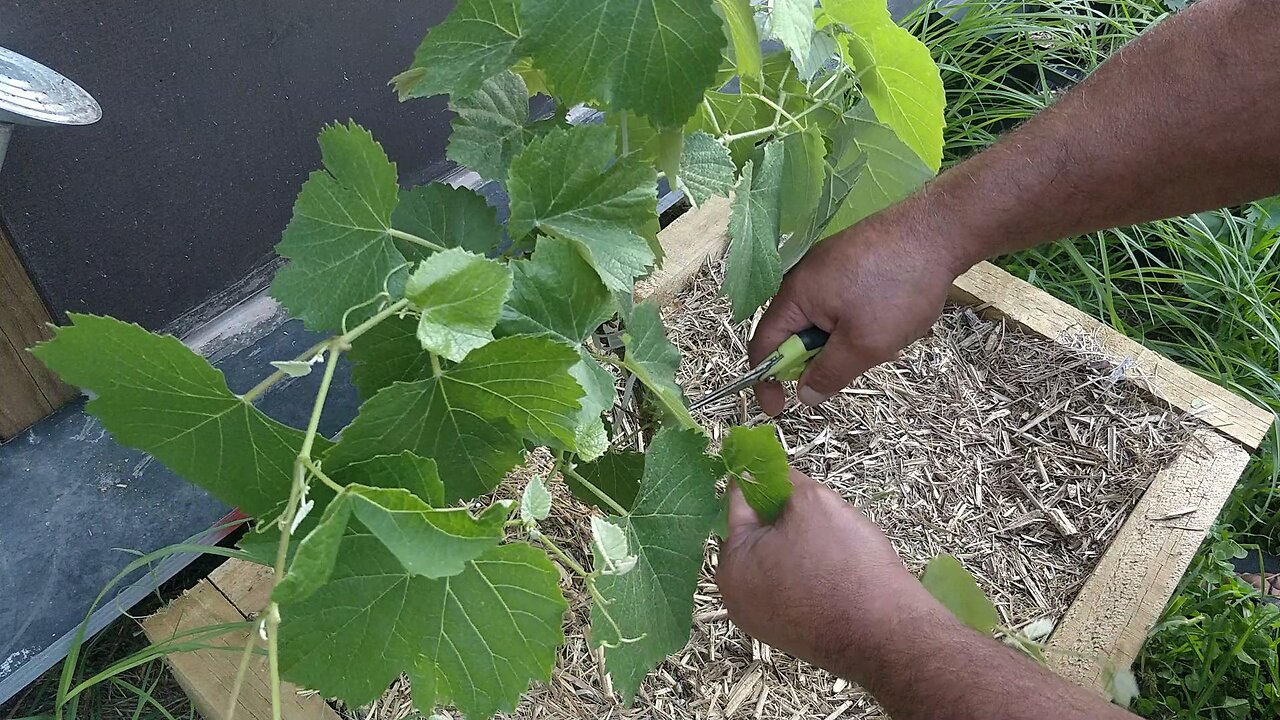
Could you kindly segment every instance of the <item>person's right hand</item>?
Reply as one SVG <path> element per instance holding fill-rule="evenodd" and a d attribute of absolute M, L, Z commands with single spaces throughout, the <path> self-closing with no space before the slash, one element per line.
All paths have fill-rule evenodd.
<path fill-rule="evenodd" d="M 929 219 L 928 204 L 913 199 L 863 220 L 845 231 L 815 245 L 787 275 L 755 331 L 749 346 L 749 361 L 753 367 L 790 336 L 813 325 L 832 334 L 824 349 L 809 365 L 798 384 L 798 399 L 809 407 L 821 403 L 873 366 L 894 359 L 904 347 L 926 334 L 939 315 L 952 280 L 969 266 L 961 244 L 951 244 Z M 779 383 L 771 381 L 755 386 L 758 401 L 765 412 L 776 416 L 785 406 L 785 392 Z"/>

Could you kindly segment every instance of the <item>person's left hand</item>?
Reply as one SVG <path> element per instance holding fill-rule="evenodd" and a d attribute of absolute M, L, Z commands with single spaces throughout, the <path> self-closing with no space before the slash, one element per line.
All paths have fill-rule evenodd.
<path fill-rule="evenodd" d="M 731 620 L 749 634 L 777 648 L 855 681 L 868 670 L 859 663 L 873 661 L 879 648 L 893 642 L 896 624 L 904 618 L 938 614 L 940 607 L 907 569 L 880 529 L 862 513 L 830 489 L 794 469 L 790 471 L 794 488 L 785 508 L 773 524 L 763 524 L 735 485 L 729 492 L 729 533 L 720 551 L 716 578 Z"/>

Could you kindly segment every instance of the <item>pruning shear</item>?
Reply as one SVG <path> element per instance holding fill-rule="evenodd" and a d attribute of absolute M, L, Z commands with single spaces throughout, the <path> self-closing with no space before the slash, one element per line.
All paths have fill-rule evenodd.
<path fill-rule="evenodd" d="M 816 327 L 811 327 L 790 337 L 758 364 L 731 383 L 705 395 L 690 406 L 690 410 L 695 411 L 723 398 L 737 393 L 744 389 L 764 380 L 772 379 L 786 381 L 799 379 L 809 361 L 817 355 L 829 339 L 828 333 Z"/>

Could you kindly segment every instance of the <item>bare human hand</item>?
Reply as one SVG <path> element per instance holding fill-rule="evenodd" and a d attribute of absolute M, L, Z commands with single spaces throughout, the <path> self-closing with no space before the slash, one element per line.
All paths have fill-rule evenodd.
<path fill-rule="evenodd" d="M 895 720 L 913 720 L 936 717 L 1092 720 L 1134 718 L 1088 689 L 1071 685 L 1020 653 L 966 627 L 933 598 L 907 569 L 879 528 L 835 492 L 792 469 L 793 494 L 773 525 L 762 524 L 736 487 L 729 489 L 729 533 L 720 551 L 716 579 L 731 619 L 749 635 L 865 687 Z"/>
<path fill-rule="evenodd" d="M 820 404 L 873 366 L 894 359 L 908 344 L 926 334 L 939 315 L 952 280 L 967 267 L 959 245 L 949 248 L 945 238 L 931 227 L 925 203 L 912 199 L 867 219 L 813 247 L 785 277 L 779 291 L 756 328 L 749 347 L 749 360 L 753 367 L 791 335 L 814 325 L 832 334 L 824 349 L 810 364 L 798 385 L 798 400 L 809 406 Z M 766 413 L 777 416 L 785 405 L 785 392 L 779 383 L 772 381 L 755 386 L 758 401 Z"/>
<path fill-rule="evenodd" d="M 897 619 L 911 616 L 902 610 L 913 603 L 926 610 L 942 611 L 903 564 L 882 531 L 863 514 L 830 489 L 794 469 L 790 473 L 795 488 L 783 512 L 772 525 L 762 524 L 736 487 L 729 490 L 729 534 L 720 551 L 717 580 L 731 619 L 749 634 L 773 646 L 839 674 L 859 681 L 864 669 L 849 661 L 875 656 L 874 648 L 892 640 L 892 628 Z"/>

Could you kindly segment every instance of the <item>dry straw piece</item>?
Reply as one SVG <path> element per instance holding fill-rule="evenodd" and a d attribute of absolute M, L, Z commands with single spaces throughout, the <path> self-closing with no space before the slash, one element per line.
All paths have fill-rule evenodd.
<path fill-rule="evenodd" d="M 1117 379 L 1108 363 L 1082 341 L 1066 344 L 1022 333 L 1002 323 L 986 321 L 967 308 L 948 307 L 928 338 L 915 342 L 897 361 L 876 368 L 818 409 L 791 404 L 777 422 L 793 464 L 858 505 L 883 528 L 909 568 L 916 572 L 938 552 L 954 554 L 974 573 L 1010 628 L 1059 620 L 1147 485 L 1189 440 L 1193 420 L 1156 405 L 1132 384 Z M 588 638 L 589 600 L 573 578 L 562 578 L 570 606 L 565 625 L 567 640 L 550 684 L 533 687 L 512 717 L 524 719 L 645 718 L 690 720 L 884 717 L 872 699 L 858 687 L 750 639 L 728 621 L 714 583 L 715 544 L 710 543 L 696 598 L 691 642 L 648 677 L 631 709 L 618 705 Z M 667 328 L 683 359 L 678 378 L 691 398 L 716 388 L 745 370 L 748 329 L 730 324 L 727 302 L 718 297 L 723 269 L 711 262 L 663 313 Z M 589 510 L 558 487 L 556 505 L 542 530 L 587 563 Z M 714 449 L 729 426 L 770 422 L 746 396 L 724 400 L 697 418 L 711 431 Z M 407 682 L 400 680 L 375 705 L 344 713 L 359 720 L 398 720 L 412 714 Z M 545 476 L 552 464 L 545 453 L 535 453 L 504 489 L 510 497 L 534 474 Z M 614 418 L 618 437 L 628 437 L 636 416 L 630 412 Z"/>

